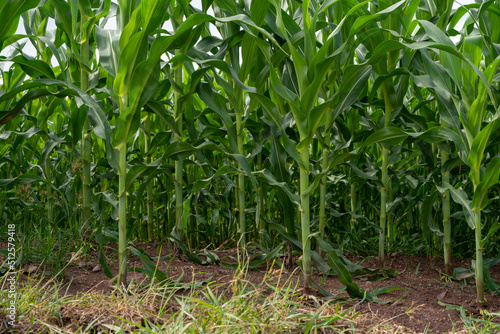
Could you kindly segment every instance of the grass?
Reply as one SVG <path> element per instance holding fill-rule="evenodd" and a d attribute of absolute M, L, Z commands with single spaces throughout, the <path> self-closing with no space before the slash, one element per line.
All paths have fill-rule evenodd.
<path fill-rule="evenodd" d="M 462 316 L 465 326 L 469 333 L 496 333 L 500 332 L 500 313 L 492 313 L 483 315 L 481 318 L 466 317 Z"/>
<path fill-rule="evenodd" d="M 291 280 L 282 280 L 282 270 L 269 270 L 260 285 L 255 285 L 246 279 L 246 270 L 239 270 L 235 275 L 230 284 L 223 285 L 212 282 L 200 289 L 194 280 L 189 284 L 180 284 L 168 287 L 157 284 L 148 284 L 142 283 L 131 285 L 128 290 L 115 289 L 111 294 L 98 294 L 94 292 L 69 294 L 69 286 L 43 275 L 33 276 L 23 279 L 18 276 L 18 290 L 17 319 L 16 326 L 11 330 L 29 333 L 84 333 L 101 331 L 103 333 L 129 332 L 140 333 L 234 333 L 246 332 L 257 333 L 335 333 L 344 331 L 358 314 L 346 305 L 331 301 L 324 302 L 312 297 L 305 300 L 298 288 L 299 281 L 293 285 Z M 7 292 L 3 288 L 0 292 L 0 301 L 4 304 L 8 301 Z M 6 284 L 4 276 L 2 286 Z M 5 329 L 4 323 L 0 329 Z"/>

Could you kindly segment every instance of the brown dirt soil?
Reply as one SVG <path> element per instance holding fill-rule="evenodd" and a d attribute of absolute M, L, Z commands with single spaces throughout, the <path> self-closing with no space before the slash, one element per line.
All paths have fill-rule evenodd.
<path fill-rule="evenodd" d="M 438 270 L 444 267 L 442 259 L 430 259 L 425 257 L 391 254 L 386 260 L 386 268 L 395 268 L 399 274 L 395 277 L 376 281 L 369 281 L 360 277 L 352 278 L 362 289 L 371 290 L 392 286 L 401 288 L 379 296 L 380 303 L 359 302 L 359 300 L 348 300 L 346 306 L 351 305 L 359 314 L 354 319 L 354 326 L 358 333 L 368 332 L 373 333 L 460 333 L 463 327 L 462 319 L 459 312 L 438 304 L 439 300 L 447 304 L 467 307 L 469 316 L 478 317 L 480 313 L 475 302 L 475 285 L 472 278 L 466 281 L 454 281 L 447 279 Z M 86 259 L 77 257 L 65 270 L 65 287 L 58 291 L 72 295 L 87 293 L 109 295 L 114 289 L 110 281 L 100 268 L 96 268 L 97 256 L 86 255 Z M 182 276 L 181 282 L 203 281 L 211 278 L 219 287 L 229 286 L 233 278 L 233 271 L 214 264 L 202 266 L 188 261 L 185 256 L 176 255 L 168 260 L 159 261 L 159 268 L 175 280 Z M 342 287 L 337 276 L 323 277 L 315 273 L 312 279 L 332 295 L 348 298 L 346 291 L 338 292 Z M 173 253 L 171 248 L 166 244 L 136 244 L 151 256 L 165 256 Z M 257 286 L 263 281 L 267 268 L 262 266 L 256 270 L 247 270 L 246 279 Z M 235 249 L 214 251 L 222 261 L 234 263 L 238 253 Z M 488 294 L 486 311 L 491 312 L 500 312 L 500 296 Z M 281 280 L 290 279 L 293 284 L 302 279 L 302 273 L 295 267 L 293 271 L 284 270 Z M 107 250 L 110 268 L 116 274 L 116 246 L 110 246 Z M 453 259 L 453 267 L 470 268 L 471 259 Z M 143 274 L 129 272 L 128 281 L 142 282 L 145 278 Z M 492 278 L 500 281 L 500 264 L 489 269 Z M 362 262 L 363 266 L 373 269 L 377 267 L 377 260 L 372 258 Z M 131 255 L 129 261 L 129 267 L 142 267 L 140 260 Z M 36 269 L 36 264 L 24 265 L 25 274 Z M 362 260 L 361 257 L 346 254 L 347 258 L 354 262 Z M 318 292 L 315 288 L 313 292 L 318 299 L 329 300 Z M 27 279 L 21 278 L 19 283 L 23 284 Z M 0 332 L 4 329 L 0 323 Z"/>

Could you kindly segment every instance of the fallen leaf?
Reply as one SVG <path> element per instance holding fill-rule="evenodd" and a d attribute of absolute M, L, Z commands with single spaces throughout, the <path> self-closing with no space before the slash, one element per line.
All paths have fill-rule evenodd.
<path fill-rule="evenodd" d="M 456 279 L 459 280 L 467 279 L 468 278 L 474 276 L 474 273 L 465 273 L 457 275 L 456 274 Z"/>
<path fill-rule="evenodd" d="M 447 292 L 448 291 L 446 291 L 442 293 L 437 296 L 438 300 L 442 300 L 445 296 Z"/>

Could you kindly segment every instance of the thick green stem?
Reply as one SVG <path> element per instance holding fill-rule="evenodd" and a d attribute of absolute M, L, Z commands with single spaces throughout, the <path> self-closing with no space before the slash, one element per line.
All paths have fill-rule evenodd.
<path fill-rule="evenodd" d="M 89 130 L 89 122 L 86 117 L 82 130 L 82 208 L 81 227 L 82 229 L 90 223 L 91 209 L 91 189 L 90 185 L 91 181 L 90 162 L 91 160 L 91 140 Z"/>
<path fill-rule="evenodd" d="M 326 175 L 322 177 L 320 185 L 320 199 L 319 222 L 319 227 L 320 237 L 324 239 L 326 214 L 325 216 L 326 208 L 326 185 L 327 177 Z M 324 171 L 327 167 L 328 161 L 328 153 L 327 149 L 323 149 L 323 155 L 322 168 Z M 323 257 L 325 253 L 318 245 L 318 251 L 320 256 Z"/>
<path fill-rule="evenodd" d="M 257 192 L 257 200 L 256 217 L 256 221 L 255 223 L 257 228 L 259 232 L 259 238 L 262 245 L 264 242 L 264 235 L 263 231 L 264 231 L 266 227 L 265 224 L 265 220 L 261 218 L 264 214 L 264 200 L 262 183 L 259 183 L 259 186 Z M 262 167 L 262 154 L 259 153 L 257 159 L 258 168 L 261 169 Z"/>
<path fill-rule="evenodd" d="M 183 160 L 175 160 L 175 194 L 176 198 L 175 205 L 175 216 L 176 228 L 178 233 L 182 240 L 184 240 L 185 232 L 182 225 L 182 220 L 183 198 L 182 184 L 183 180 Z"/>
<path fill-rule="evenodd" d="M 87 117 L 85 117 L 85 121 L 81 132 L 82 139 L 82 206 L 81 227 L 82 231 L 90 223 L 91 213 L 91 187 L 90 189 L 91 177 L 90 167 L 91 159 L 91 137 L 89 131 L 89 122 Z M 80 75 L 81 77 L 81 88 L 85 93 L 88 89 L 89 81 L 89 75 L 81 65 Z M 88 65 L 89 59 L 88 40 L 81 45 L 81 57 L 84 63 Z M 82 30 L 85 19 L 82 17 Z"/>
<path fill-rule="evenodd" d="M 309 151 L 306 149 L 300 153 L 303 166 L 300 170 L 300 183 L 301 205 L 300 210 L 302 233 L 303 257 L 302 257 L 304 276 L 304 294 L 309 294 L 312 280 L 311 252 L 310 231 L 310 211 L 309 194 L 305 195 L 301 195 L 309 188 Z"/>
<path fill-rule="evenodd" d="M 153 200 L 153 181 L 150 181 L 147 186 L 147 219 L 148 241 L 151 242 L 154 240 L 153 225 L 153 217 L 154 213 Z M 151 123 L 150 119 L 151 115 L 148 114 L 146 117 L 144 126 L 145 134 L 145 144 L 144 148 L 146 153 L 150 150 L 151 136 Z M 146 161 L 149 164 L 151 161 L 151 156 L 147 154 Z"/>
<path fill-rule="evenodd" d="M 357 200 L 357 188 L 356 183 L 354 180 L 351 184 L 350 189 L 350 203 L 351 211 L 355 214 L 356 214 Z M 356 219 L 355 218 L 351 218 L 351 229 L 354 229 L 354 224 L 356 221 Z"/>
<path fill-rule="evenodd" d="M 264 214 L 264 202 L 263 189 L 262 184 L 259 184 L 259 187 L 257 191 L 257 198 L 256 219 L 256 228 L 258 228 L 259 232 L 259 237 L 262 244 L 264 241 L 264 235 L 262 232 L 266 229 L 265 220 L 261 218 Z"/>
<path fill-rule="evenodd" d="M 49 222 L 53 223 L 54 221 L 54 215 L 52 193 L 52 188 L 51 184 L 49 184 L 47 184 L 47 213 Z M 48 173 L 50 173 L 50 167 L 45 169 Z M 48 180 L 51 183 L 52 183 L 50 176 Z M 47 160 L 49 160 L 49 157 L 47 157 Z M 49 162 L 48 165 L 50 164 Z"/>
<path fill-rule="evenodd" d="M 381 168 L 382 178 L 382 186 L 380 190 L 381 196 L 380 219 L 380 226 L 381 230 L 379 233 L 379 263 L 382 268 L 384 266 L 385 258 L 384 254 L 385 250 L 385 236 L 386 222 L 387 190 L 389 186 L 388 181 L 388 159 L 389 149 L 382 145 L 381 144 L 382 158 L 382 164 Z M 393 108 L 391 100 L 391 93 L 395 94 L 394 89 L 386 82 L 382 88 L 385 105 L 384 118 L 384 127 L 388 127 L 391 121 Z"/>
<path fill-rule="evenodd" d="M 443 203 L 442 207 L 443 213 L 444 244 L 443 243 L 444 255 L 444 267 L 446 273 L 451 273 L 452 269 L 451 258 L 451 225 L 450 210 L 449 191 L 446 191 L 443 196 Z"/>
<path fill-rule="evenodd" d="M 245 197 L 245 181 L 243 173 L 238 174 L 238 188 L 237 192 L 238 196 L 239 227 L 240 231 L 240 245 L 242 249 L 246 249 L 246 217 L 245 212 L 246 208 Z M 237 110 L 236 115 L 236 121 L 237 143 L 238 153 L 242 155 L 244 154 L 243 147 L 244 135 L 243 130 L 242 119 L 242 115 Z"/>
<path fill-rule="evenodd" d="M 183 182 L 183 159 L 175 160 L 175 193 L 176 197 L 175 208 L 175 224 L 177 232 L 181 240 L 185 241 L 186 231 L 184 231 L 182 224 L 183 196 L 183 192 L 182 188 Z M 182 95 L 178 92 L 176 90 L 174 94 L 175 112 L 175 121 L 178 133 L 182 134 L 183 126 L 182 111 L 180 99 Z M 183 86 L 182 66 L 181 65 L 174 70 L 174 79 L 176 84 L 181 87 Z M 176 50 L 176 55 L 180 54 L 180 50 Z M 178 140 L 181 141 L 180 137 Z"/>
<path fill-rule="evenodd" d="M 389 247 L 393 241 L 395 237 L 394 234 L 395 230 L 393 217 L 392 212 L 387 212 L 389 213 L 386 213 L 388 241 L 390 242 Z M 391 179 L 388 179 L 386 188 L 387 190 L 387 198 L 386 202 L 390 204 L 393 200 L 392 183 Z"/>
<path fill-rule="evenodd" d="M 476 278 L 477 298 L 477 302 L 481 304 L 485 303 L 484 292 L 484 282 L 483 265 L 484 267 L 483 258 L 482 237 L 481 214 L 481 209 L 478 208 L 475 212 L 475 235 L 476 257 L 476 265 L 475 274 Z M 474 188 L 474 192 L 476 189 L 481 180 L 480 177 L 480 171 L 474 171 L 473 180 Z"/>
<path fill-rule="evenodd" d="M 381 169 L 382 175 L 382 183 L 383 185 L 380 191 L 381 195 L 380 214 L 380 226 L 381 230 L 379 233 L 379 263 L 382 268 L 384 266 L 385 258 L 384 254 L 385 250 L 385 235 L 386 215 L 387 193 L 388 166 L 388 152 L 385 147 L 381 147 L 382 155 L 382 165 Z"/>
<path fill-rule="evenodd" d="M 450 206 L 450 191 L 446 190 L 443 195 L 442 207 L 444 239 L 443 240 L 444 265 L 444 269 L 446 273 L 450 273 L 452 265 L 451 264 L 451 229 Z M 442 186 L 444 187 L 446 183 L 450 183 L 450 177 L 449 172 L 445 172 L 443 168 L 445 164 L 449 159 L 449 155 L 441 149 L 441 157 L 442 179 Z M 442 126 L 446 126 L 446 122 L 442 121 Z"/>
<path fill-rule="evenodd" d="M 52 186 L 51 165 L 50 154 L 48 154 L 43 164 L 43 165 L 45 177 L 48 183 L 46 185 L 46 202 L 47 218 L 50 223 L 53 223 L 54 218 L 53 209 L 53 191 Z M 44 129 L 47 133 L 49 132 L 48 127 L 45 123 L 44 125 Z M 45 143 L 46 145 L 46 140 Z"/>
<path fill-rule="evenodd" d="M 484 289 L 483 258 L 483 250 L 481 244 L 482 237 L 481 226 L 481 211 L 479 208 L 476 212 L 475 219 L 475 232 L 476 254 L 476 273 L 477 299 L 478 303 L 485 303 L 484 293 Z"/>
<path fill-rule="evenodd" d="M 320 203 L 319 222 L 319 226 L 320 236 L 324 239 L 326 215 L 325 216 L 326 208 L 326 189 L 327 177 L 326 175 L 322 177 L 320 185 Z M 324 135 L 324 141 L 327 146 L 323 148 L 322 155 L 322 171 L 326 171 L 328 167 L 328 160 L 330 148 L 330 130 L 328 127 L 331 121 L 332 117 L 332 113 L 328 112 L 326 116 Z M 324 256 L 324 251 L 318 248 L 320 256 Z"/>
<path fill-rule="evenodd" d="M 126 243 L 127 233 L 127 213 L 126 209 L 127 199 L 127 195 L 125 191 L 126 179 L 126 164 L 127 146 L 125 141 L 119 149 L 119 251 L 119 266 L 118 281 L 121 286 L 127 286 L 127 247 Z"/>

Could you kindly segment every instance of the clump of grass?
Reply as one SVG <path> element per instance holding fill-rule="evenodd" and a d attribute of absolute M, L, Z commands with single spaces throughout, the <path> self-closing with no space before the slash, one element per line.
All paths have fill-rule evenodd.
<path fill-rule="evenodd" d="M 223 287 L 217 284 L 209 284 L 204 290 L 194 291 L 188 296 L 175 298 L 180 308 L 167 322 L 161 325 L 148 323 L 143 329 L 149 331 L 167 333 L 306 333 L 329 333 L 340 332 L 345 323 L 351 321 L 356 314 L 350 309 L 345 309 L 338 303 L 334 303 L 329 301 L 323 302 L 314 297 L 304 298 L 298 288 L 299 280 L 294 284 L 290 278 L 286 280 L 282 279 L 282 270 L 268 270 L 260 285 L 255 285 L 247 279 L 245 270 L 237 271 L 229 286 Z"/>
<path fill-rule="evenodd" d="M 491 313 L 485 312 L 478 317 L 467 316 L 463 308 L 460 311 L 465 330 L 469 333 L 479 333 L 483 334 L 490 333 L 500 333 L 500 313 Z"/>
<path fill-rule="evenodd" d="M 293 283 L 291 278 L 283 280 L 283 270 L 275 270 L 271 267 L 259 285 L 252 284 L 247 278 L 247 271 L 243 269 L 238 270 L 230 283 L 220 284 L 212 282 L 201 289 L 194 279 L 190 284 L 166 285 L 141 283 L 132 285 L 126 290 L 117 289 L 107 294 L 98 294 L 94 292 L 80 293 L 71 296 L 67 285 L 52 279 L 29 277 L 18 285 L 17 325 L 12 329 L 27 333 L 86 333 L 90 332 L 113 333 L 120 332 L 153 333 L 279 333 L 340 332 L 357 314 L 351 309 L 333 301 L 324 302 L 314 297 L 304 298 L 298 288 L 299 282 Z M 0 293 L 0 299 L 3 303 L 8 297 L 3 289 Z"/>
<path fill-rule="evenodd" d="M 115 290 L 107 294 L 103 294 L 92 291 L 70 295 L 69 290 L 69 285 L 53 279 L 46 279 L 42 274 L 39 278 L 31 277 L 18 279 L 17 302 L 17 317 L 16 324 L 11 330 L 26 333 L 86 333 L 101 330 L 114 332 L 113 328 L 120 328 L 124 331 L 134 331 L 138 328 L 133 323 L 143 323 L 147 320 L 153 322 L 164 321 L 154 316 L 158 309 L 158 295 L 161 290 L 152 285 L 149 289 L 144 289 L 141 284 L 133 284 L 126 290 Z M 7 292 L 3 290 L 0 293 L 0 300 L 3 304 L 7 299 Z M 167 304 L 176 289 L 172 289 L 162 303 Z M 5 324 L 1 324 L 0 331 L 5 329 Z"/>

